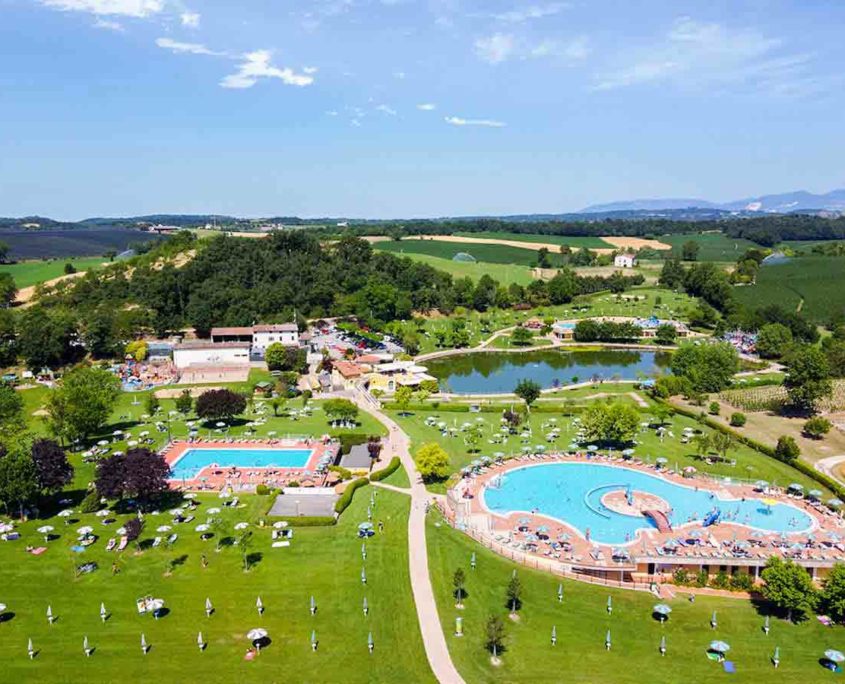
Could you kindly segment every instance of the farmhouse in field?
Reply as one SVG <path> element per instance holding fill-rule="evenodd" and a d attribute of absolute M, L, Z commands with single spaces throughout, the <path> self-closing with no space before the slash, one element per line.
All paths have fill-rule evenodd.
<path fill-rule="evenodd" d="M 618 253 L 614 258 L 614 266 L 618 268 L 634 268 L 637 264 L 637 259 L 635 254 L 630 252 Z"/>

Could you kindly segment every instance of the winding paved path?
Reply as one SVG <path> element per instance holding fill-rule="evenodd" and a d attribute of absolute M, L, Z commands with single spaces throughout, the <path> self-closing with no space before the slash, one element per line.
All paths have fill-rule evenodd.
<path fill-rule="evenodd" d="M 395 455 L 399 458 L 407 473 L 411 483 L 410 490 L 396 489 L 404 493 L 410 493 L 411 507 L 408 525 L 409 563 L 411 585 L 426 655 L 435 677 L 442 684 L 465 684 L 454 665 L 449 653 L 439 616 L 429 573 L 426 539 L 426 507 L 434 497 L 428 493 L 416 468 L 410 450 L 410 439 L 394 421 L 356 391 L 353 398 L 360 409 L 375 417 L 389 429 L 389 436 L 383 456 L 386 463 Z"/>

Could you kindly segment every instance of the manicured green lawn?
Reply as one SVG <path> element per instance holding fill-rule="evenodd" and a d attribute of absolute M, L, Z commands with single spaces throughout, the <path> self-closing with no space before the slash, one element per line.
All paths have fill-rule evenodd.
<path fill-rule="evenodd" d="M 84 271 L 99 267 L 109 261 L 103 257 L 83 257 L 79 258 L 57 259 L 49 261 L 27 261 L 14 264 L 6 264 L 0 265 L 0 272 L 7 272 L 12 275 L 18 288 L 29 287 L 55 278 L 65 274 L 65 264 L 69 262 L 79 271 Z"/>
<path fill-rule="evenodd" d="M 416 261 L 430 265 L 435 268 L 446 272 L 457 278 L 469 277 L 476 282 L 485 274 L 490 276 L 502 285 L 506 286 L 515 283 L 525 286 L 531 283 L 533 279 L 530 267 L 524 265 L 491 263 L 487 262 L 477 262 L 455 261 L 450 258 L 444 258 L 423 254 L 406 252 L 401 256 L 406 256 Z M 375 243 L 379 245 L 385 243 Z"/>
<path fill-rule="evenodd" d="M 673 246 L 672 257 L 681 258 L 683 244 L 690 241 L 696 242 L 699 246 L 698 261 L 734 262 L 750 248 L 761 248 L 756 243 L 742 238 L 732 238 L 720 233 L 705 233 L 699 234 L 662 235 L 658 237 L 660 241 Z"/>
<path fill-rule="evenodd" d="M 511 563 L 444 524 L 437 526 L 438 515 L 432 512 L 427 530 L 429 565 L 441 619 L 452 656 L 462 676 L 470 684 L 486 682 L 566 682 L 632 684 L 659 682 L 678 684 L 724 681 L 751 682 L 823 682 L 832 676 L 817 662 L 827 648 L 842 649 L 842 628 L 826 628 L 814 619 L 795 626 L 773 616 L 768 637 L 762 631 L 764 611 L 747 600 L 700 597 L 690 604 L 686 590 L 668 602 L 643 592 L 610 589 L 573 581 L 563 581 L 564 602 L 557 602 L 558 578 Z M 484 646 L 486 621 L 490 615 L 498 615 L 505 621 L 506 637 L 501 666 L 494 667 Z M 518 623 L 509 619 L 504 590 L 515 569 L 523 587 L 523 605 Z M 719 664 L 709 661 L 704 653 L 713 639 L 725 640 L 731 647 L 728 659 L 734 662 L 738 673 L 729 678 Z M 454 607 L 452 577 L 458 567 L 463 568 L 467 578 L 463 611 Z M 674 610 L 664 626 L 651 616 L 654 604 L 665 601 Z M 464 637 L 453 637 L 455 616 L 463 616 Z M 774 669 L 769 660 L 776 646 L 780 647 L 781 667 Z M 665 634 L 668 655 L 661 658 L 658 645 Z M 712 630 L 709 624 L 713 610 L 717 611 L 718 629 Z M 612 650 L 605 650 L 606 631 L 611 630 Z M 552 626 L 557 629 L 557 646 L 550 645 Z M 470 569 L 471 553 L 477 554 L 477 569 Z M 613 613 L 609 615 L 606 609 L 608 596 L 612 597 Z"/>
<path fill-rule="evenodd" d="M 389 682 L 431 682 L 411 596 L 407 559 L 407 521 L 409 497 L 378 489 L 373 519 L 385 522 L 385 531 L 367 542 L 367 560 L 363 561 L 356 526 L 365 519 L 372 488 L 360 489 L 336 528 L 296 528 L 290 548 L 271 549 L 270 529 L 254 526 L 254 566 L 245 573 L 237 545 L 215 552 L 215 540 L 201 541 L 194 527 L 207 518 L 206 508 L 221 504 L 217 497 L 203 497 L 194 522 L 173 527 L 180 536 L 172 548 L 148 548 L 140 553 L 134 545 L 120 554 L 104 551 L 105 541 L 128 516 L 106 527 L 93 515 L 82 516 L 67 529 L 60 518 L 33 521 L 20 525 L 22 540 L 0 543 L 0 598 L 12 617 L 0 624 L 0 650 L 4 681 L 71 682 L 159 681 L 164 682 Z M 239 521 L 257 522 L 270 502 L 266 497 L 242 497 L 247 507 L 217 514 L 230 524 Z M 242 660 L 249 643 L 245 633 L 256 626 L 266 628 L 273 643 L 252 663 Z M 135 599 L 148 595 L 163 598 L 170 613 L 159 620 L 136 613 Z M 34 529 L 48 521 L 60 535 L 40 557 L 25 553 L 25 546 L 44 543 Z M 76 529 L 83 524 L 92 525 L 101 539 L 82 554 L 71 551 Z M 172 522 L 166 514 L 146 516 L 143 546 L 156 535 L 155 527 Z M 100 566 L 91 574 L 74 577 L 74 566 L 93 560 Z M 85 634 L 96 651 L 89 659 L 83 655 L 82 644 Z M 100 602 L 104 602 L 112 617 L 103 625 L 99 617 Z M 39 656 L 30 662 L 27 653 L 27 640 L 31 638 Z M 147 656 L 141 655 L 140 634 L 153 646 Z M 208 596 L 216 609 L 211 618 L 205 617 L 204 604 Z M 45 616 L 48 604 L 59 619 L 50 627 Z M 208 647 L 204 653 L 197 648 L 197 633 L 201 630 Z M 312 654 L 309 641 L 315 629 L 320 649 Z M 317 600 L 317 615 L 312 617 L 308 610 L 311 595 Z M 259 617 L 255 605 L 259 595 L 267 611 Z M 367 638 L 372 630 L 375 652 L 368 655 Z M 362 609 L 364 596 L 369 600 L 370 614 L 365 619 Z M 170 560 L 177 564 L 171 576 L 164 575 Z M 116 559 L 121 571 L 113 576 L 110 568 Z M 201 568 L 201 554 L 208 556 L 208 568 Z M 361 582 L 361 567 L 366 567 L 367 585 Z"/>
<path fill-rule="evenodd" d="M 410 488 L 410 480 L 404 466 L 400 465 L 398 469 L 384 480 L 382 482 L 396 487 L 405 488 Z"/>
<path fill-rule="evenodd" d="M 501 231 L 485 231 L 483 232 L 463 232 L 455 233 L 457 236 L 498 239 L 534 243 L 545 243 L 570 246 L 572 248 L 587 248 L 594 249 L 599 248 L 608 249 L 614 246 L 598 237 L 531 234 L 513 233 Z"/>
<path fill-rule="evenodd" d="M 421 240 L 386 241 L 375 243 L 375 249 L 404 255 L 423 254 L 450 260 L 457 254 L 462 253 L 470 254 L 478 262 L 501 264 L 529 266 L 536 266 L 538 255 L 537 249 L 529 247 L 523 248 L 509 245 L 446 241 L 425 238 Z M 559 266 L 564 263 L 561 254 L 549 253 L 550 263 L 554 266 Z"/>
<path fill-rule="evenodd" d="M 463 413 L 434 410 L 429 411 L 414 411 L 407 415 L 400 415 L 400 411 L 388 411 L 390 415 L 412 439 L 412 453 L 425 443 L 436 442 L 450 455 L 452 470 L 457 471 L 482 455 L 492 456 L 499 451 L 511 456 L 520 454 L 524 448 L 542 444 L 549 450 L 566 450 L 577 431 L 570 418 L 559 413 L 533 411 L 528 420 L 532 435 L 524 439 L 519 435 L 510 435 L 504 443 L 490 444 L 490 440 L 499 427 L 501 414 L 497 412 Z M 682 444 L 680 440 L 684 428 L 711 430 L 682 415 L 674 415 L 666 428 L 674 437 L 667 434 L 661 442 L 654 429 L 644 428 L 637 436 L 636 457 L 652 462 L 660 456 L 669 459 L 669 467 L 681 469 L 690 465 L 707 474 L 751 480 L 764 479 L 782 486 L 795 482 L 803 484 L 807 488 L 819 488 L 817 483 L 786 464 L 739 444 L 728 452 L 727 459 L 737 461 L 733 467 L 729 462 L 708 464 L 697 456 L 693 443 Z M 477 445 L 466 444 L 461 428 L 466 423 L 482 425 L 482 438 Z M 427 426 L 424 421 L 429 416 L 436 416 L 438 421 L 459 429 L 454 436 L 443 437 L 439 428 Z M 588 396 L 585 389 L 577 393 L 559 392 L 560 400 L 569 399 L 576 405 L 585 403 L 577 397 Z M 555 426 L 561 428 L 561 436 L 554 442 L 547 442 L 545 436 Z M 613 385 L 608 383 L 588 391 L 592 394 L 608 391 Z M 445 483 L 430 485 L 432 491 L 445 491 Z M 643 410 L 642 421 L 655 420 L 648 410 Z M 633 402 L 632 397 L 622 396 L 623 401 Z M 631 385 L 622 385 L 628 392 Z M 470 447 L 478 450 L 470 453 Z"/>

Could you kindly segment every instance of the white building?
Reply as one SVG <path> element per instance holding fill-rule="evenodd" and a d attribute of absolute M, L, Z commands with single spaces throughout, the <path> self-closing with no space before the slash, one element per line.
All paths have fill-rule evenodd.
<path fill-rule="evenodd" d="M 262 325 L 257 325 L 253 327 L 253 334 L 252 345 L 253 351 L 263 355 L 265 351 L 271 344 L 280 343 L 285 346 L 299 346 L 299 335 L 296 323 L 284 323 L 286 324 Z"/>
<path fill-rule="evenodd" d="M 631 253 L 620 253 L 615 256 L 614 261 L 614 266 L 618 268 L 633 268 L 638 263 L 635 254 Z"/>
<path fill-rule="evenodd" d="M 185 369 L 200 366 L 233 366 L 250 365 L 250 349 L 249 344 L 238 342 L 230 342 L 216 343 L 198 340 L 185 342 L 175 346 L 173 352 L 173 361 L 177 369 Z"/>

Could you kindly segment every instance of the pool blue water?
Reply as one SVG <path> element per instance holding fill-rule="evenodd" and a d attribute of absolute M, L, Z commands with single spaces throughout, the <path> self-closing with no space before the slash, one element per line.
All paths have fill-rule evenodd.
<path fill-rule="evenodd" d="M 171 467 L 171 479 L 192 479 L 205 467 L 215 464 L 221 468 L 232 467 L 244 468 L 255 467 L 304 468 L 313 452 L 309 449 L 264 449 L 210 448 L 208 449 L 189 449 L 183 453 Z"/>
<path fill-rule="evenodd" d="M 637 530 L 655 528 L 648 518 L 628 516 L 610 511 L 601 504 L 602 497 L 610 491 L 628 489 L 651 493 L 664 499 L 672 508 L 669 518 L 673 527 L 695 521 L 700 523 L 715 507 L 721 510 L 723 520 L 745 525 L 765 531 L 792 534 L 808 530 L 812 525 L 812 519 L 805 512 L 786 504 L 767 506 L 757 499 L 738 500 L 722 500 L 709 490 L 696 490 L 647 473 L 605 465 L 585 463 L 548 463 L 516 469 L 503 474 L 500 482 L 483 489 L 483 500 L 489 510 L 501 514 L 533 511 L 559 520 L 577 528 L 583 537 L 589 528 L 591 539 L 604 544 L 620 545 L 635 539 Z"/>

